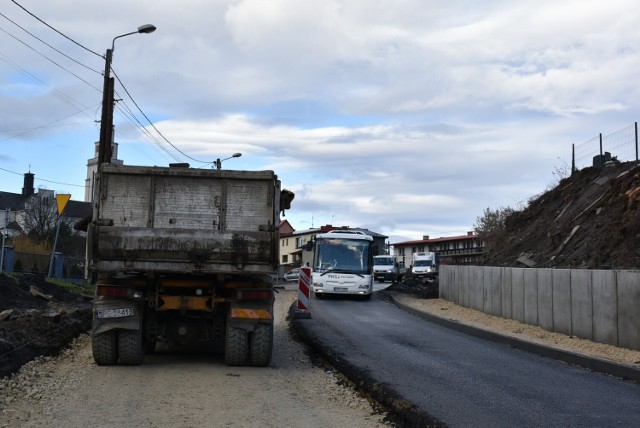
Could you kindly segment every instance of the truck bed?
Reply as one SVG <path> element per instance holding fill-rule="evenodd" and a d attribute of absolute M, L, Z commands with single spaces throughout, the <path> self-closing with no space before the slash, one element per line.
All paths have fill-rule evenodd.
<path fill-rule="evenodd" d="M 98 177 L 92 224 L 89 229 L 90 263 L 94 271 L 126 271 L 206 273 L 269 273 L 275 271 L 278 261 L 279 182 L 273 171 L 244 171 L 130 166 L 102 164 Z"/>

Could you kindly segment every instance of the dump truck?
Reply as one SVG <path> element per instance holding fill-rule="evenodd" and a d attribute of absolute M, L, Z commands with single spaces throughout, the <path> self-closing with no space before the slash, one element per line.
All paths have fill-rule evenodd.
<path fill-rule="evenodd" d="M 184 348 L 213 343 L 213 349 L 224 347 L 224 360 L 227 365 L 269 366 L 272 354 L 274 289 L 272 279 L 277 273 L 280 212 L 290 206 L 293 194 L 281 188 L 281 184 L 273 171 L 244 171 L 190 168 L 182 163 L 173 167 L 128 166 L 103 163 L 96 177 L 92 216 L 88 229 L 87 251 L 90 273 L 96 284 L 92 325 L 92 356 L 98 365 L 139 365 L 145 354 L 153 351 L 158 343 Z"/>

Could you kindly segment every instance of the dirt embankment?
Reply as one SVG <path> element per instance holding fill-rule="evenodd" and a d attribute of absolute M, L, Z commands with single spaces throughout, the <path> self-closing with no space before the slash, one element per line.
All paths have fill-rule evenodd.
<path fill-rule="evenodd" d="M 485 255 L 484 265 L 501 266 L 605 269 L 640 269 L 640 166 L 633 163 L 625 163 L 602 168 L 591 167 L 575 172 L 572 176 L 562 180 L 555 188 L 531 200 L 526 208 L 513 214 L 507 219 L 505 232 L 496 248 Z"/>
<path fill-rule="evenodd" d="M 68 292 L 62 288 L 46 281 L 43 276 L 33 275 L 22 275 L 14 277 L 0 273 L 0 378 L 15 372 L 24 364 L 36 357 L 57 355 L 61 349 L 82 333 L 88 331 L 91 325 L 91 305 L 79 296 Z"/>

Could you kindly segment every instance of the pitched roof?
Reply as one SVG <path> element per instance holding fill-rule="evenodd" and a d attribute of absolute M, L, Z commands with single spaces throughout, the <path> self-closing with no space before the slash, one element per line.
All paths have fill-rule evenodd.
<path fill-rule="evenodd" d="M 398 246 L 420 244 L 437 243 L 441 242 L 454 241 L 468 240 L 473 239 L 477 239 L 480 237 L 475 234 L 469 235 L 468 233 L 467 235 L 463 235 L 448 237 L 442 237 L 430 239 L 424 239 L 411 241 L 407 241 L 394 243 L 390 245 Z"/>
<path fill-rule="evenodd" d="M 7 208 L 12 211 L 20 210 L 24 208 L 24 203 L 23 205 L 24 198 L 22 194 L 19 194 L 7 192 L 0 192 L 0 210 L 6 210 Z"/>

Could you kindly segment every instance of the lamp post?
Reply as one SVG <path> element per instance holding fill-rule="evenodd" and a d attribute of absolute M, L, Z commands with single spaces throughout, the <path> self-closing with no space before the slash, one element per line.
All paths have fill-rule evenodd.
<path fill-rule="evenodd" d="M 117 36 L 113 39 L 111 49 L 107 49 L 105 56 L 105 64 L 104 79 L 100 136 L 98 150 L 98 166 L 105 162 L 110 164 L 112 155 L 111 148 L 111 144 L 113 137 L 113 115 L 114 93 L 114 79 L 110 77 L 110 72 L 113 52 L 115 47 L 115 40 L 119 38 L 134 34 L 143 33 L 151 33 L 155 31 L 156 27 L 150 24 L 141 25 L 136 31 Z"/>
<path fill-rule="evenodd" d="M 228 159 L 241 157 L 243 155 L 240 153 L 234 153 L 233 155 L 224 159 L 222 159 L 218 158 L 215 163 L 216 167 L 216 169 L 220 170 L 222 161 L 228 160 Z"/>

